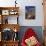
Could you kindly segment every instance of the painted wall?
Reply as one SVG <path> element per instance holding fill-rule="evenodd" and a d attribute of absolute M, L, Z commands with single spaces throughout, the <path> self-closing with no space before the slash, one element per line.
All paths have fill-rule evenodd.
<path fill-rule="evenodd" d="M 20 7 L 19 12 L 19 16 L 20 14 L 19 19 L 19 24 L 22 26 L 43 26 L 43 9 L 42 2 L 44 1 L 40 0 L 36 1 L 38 0 L 17 0 L 17 2 L 18 4 L 16 5 Z M 34 20 L 25 20 L 25 6 L 35 6 L 36 10 L 36 19 Z M 0 6 L 5 7 L 3 6 L 7 7 L 8 5 L 8 7 L 12 6 L 16 6 L 15 5 L 14 1 L 16 0 L 0 0 Z"/>
<path fill-rule="evenodd" d="M 19 16 L 19 23 L 21 26 L 31 26 L 31 28 L 33 28 L 37 34 L 41 42 L 44 40 L 42 39 L 43 38 L 43 30 L 42 30 L 42 27 L 39 26 L 43 26 L 44 23 L 43 23 L 43 19 L 45 19 L 43 18 L 44 16 L 43 16 L 43 6 L 42 6 L 42 3 L 43 1 L 42 0 L 17 0 L 18 5 L 17 6 L 19 6 L 21 8 L 19 9 L 19 14 L 20 16 Z M 35 20 L 25 20 L 25 6 L 35 6 L 36 7 L 36 19 Z M 11 5 L 12 7 L 15 6 L 15 3 L 14 2 L 15 0 L 0 0 L 0 7 L 4 7 L 5 6 L 5 7 L 10 7 Z M 21 40 L 23 34 L 25 32 L 25 29 L 27 29 L 28 27 L 21 27 L 20 32 L 19 32 L 20 34 L 19 35 L 20 35 L 20 40 Z M 12 17 L 9 17 L 9 21 Z M 15 19 L 15 18 L 13 20 Z M 32 27 L 32 26 L 34 26 Z M 14 22 L 14 21 L 13 21 Z M 36 26 L 36 27 L 35 27 Z M 21 35 L 22 34 L 22 35 Z"/>

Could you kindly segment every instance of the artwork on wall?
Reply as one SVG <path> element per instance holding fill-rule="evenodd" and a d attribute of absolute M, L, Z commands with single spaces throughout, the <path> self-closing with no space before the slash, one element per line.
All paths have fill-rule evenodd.
<path fill-rule="evenodd" d="M 9 15 L 9 10 L 2 10 L 2 15 Z"/>
<path fill-rule="evenodd" d="M 35 6 L 25 6 L 25 19 L 35 19 Z"/>

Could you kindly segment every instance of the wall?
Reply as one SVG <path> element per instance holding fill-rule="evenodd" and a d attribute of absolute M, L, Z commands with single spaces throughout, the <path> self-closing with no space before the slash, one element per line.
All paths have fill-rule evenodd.
<path fill-rule="evenodd" d="M 26 0 L 25 1 L 21 2 L 22 0 L 20 2 L 21 2 L 21 8 L 20 9 L 23 9 L 20 11 L 20 17 L 19 20 L 20 20 L 21 17 L 21 20 L 20 23 L 22 26 L 25 26 L 26 25 L 26 26 L 42 26 L 43 25 L 43 14 L 42 13 L 43 13 L 43 10 L 42 10 L 43 6 L 42 6 L 42 0 L 39 0 L 37 1 L 37 0 L 29 0 L 29 1 L 26 1 Z M 36 19 L 35 20 L 25 20 L 25 6 L 28 6 L 29 5 L 29 6 L 35 6 L 36 7 Z M 23 21 L 22 21 L 23 20 Z M 22 22 L 22 23 L 21 23 Z"/>
<path fill-rule="evenodd" d="M 43 30 L 42 30 L 42 27 L 44 25 L 43 20 L 44 20 L 44 16 L 43 16 L 43 6 L 42 6 L 42 2 L 43 2 L 42 0 L 17 0 L 18 5 L 17 6 L 19 6 L 21 8 L 19 9 L 19 14 L 20 16 L 19 16 L 19 23 L 21 26 L 31 26 L 31 28 L 33 28 L 37 34 L 41 42 L 43 41 Z M 36 19 L 35 20 L 27 20 L 25 19 L 25 6 L 35 6 L 36 7 Z M 5 7 L 9 7 L 12 6 L 12 7 L 15 6 L 15 3 L 14 2 L 15 0 L 0 0 L 0 6 L 3 7 L 5 6 Z M 19 35 L 20 35 L 20 40 L 22 38 L 22 36 L 25 31 L 25 29 L 29 28 L 29 27 L 21 27 L 21 29 L 20 29 L 20 34 Z M 12 17 L 9 17 L 9 21 Z M 14 21 L 13 21 L 14 22 Z M 32 27 L 33 26 L 33 27 Z M 22 35 L 21 34 L 22 34 Z"/>
<path fill-rule="evenodd" d="M 16 5 L 20 7 L 19 14 L 20 15 L 19 18 L 19 24 L 22 26 L 43 26 L 44 22 L 43 24 L 43 11 L 42 0 L 37 0 L 39 1 L 35 0 L 17 0 L 18 5 Z M 36 8 L 36 19 L 34 20 L 25 20 L 25 6 L 35 6 Z M 8 6 L 14 6 L 15 5 L 14 1 L 16 0 L 8 0 L 10 1 L 6 0 L 0 0 L 0 6 L 5 7 L 3 6 L 8 7 L 6 6 L 10 7 Z M 20 20 L 20 18 L 21 18 L 21 19 Z"/>

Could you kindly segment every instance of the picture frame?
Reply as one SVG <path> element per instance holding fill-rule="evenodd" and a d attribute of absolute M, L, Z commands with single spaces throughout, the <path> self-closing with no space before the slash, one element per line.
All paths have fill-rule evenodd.
<path fill-rule="evenodd" d="M 2 10 L 2 15 L 9 15 L 9 10 Z"/>
<path fill-rule="evenodd" d="M 25 19 L 35 19 L 35 6 L 25 6 Z"/>
<path fill-rule="evenodd" d="M 15 10 L 10 10 L 9 13 L 11 15 L 17 15 L 18 12 Z"/>

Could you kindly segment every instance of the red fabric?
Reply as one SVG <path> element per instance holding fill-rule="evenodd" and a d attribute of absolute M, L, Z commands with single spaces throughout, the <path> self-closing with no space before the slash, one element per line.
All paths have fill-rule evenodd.
<path fill-rule="evenodd" d="M 27 38 L 34 36 L 36 37 L 37 36 L 33 29 L 31 28 L 27 29 L 27 31 L 25 33 L 24 37 L 23 37 L 21 45 L 24 46 L 26 46 L 25 39 L 29 39 Z M 42 46 L 39 44 L 39 43 L 35 45 L 37 46 Z"/>

